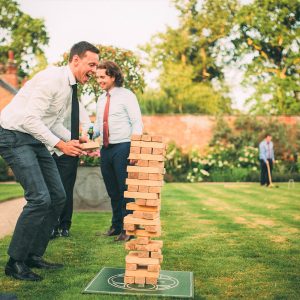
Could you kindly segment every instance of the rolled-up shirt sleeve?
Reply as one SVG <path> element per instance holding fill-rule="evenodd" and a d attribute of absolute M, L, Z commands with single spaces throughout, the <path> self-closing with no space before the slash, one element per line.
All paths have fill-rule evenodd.
<path fill-rule="evenodd" d="M 143 133 L 143 125 L 141 112 L 138 101 L 135 95 L 133 94 L 131 94 L 128 98 L 127 112 L 132 126 L 132 134 L 136 134 L 139 135 Z"/>

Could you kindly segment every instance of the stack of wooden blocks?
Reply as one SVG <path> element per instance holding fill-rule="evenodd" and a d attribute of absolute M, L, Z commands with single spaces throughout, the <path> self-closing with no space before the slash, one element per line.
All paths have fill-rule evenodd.
<path fill-rule="evenodd" d="M 125 244 L 125 248 L 130 251 L 126 258 L 126 267 L 124 281 L 125 283 L 146 284 L 157 284 L 160 270 L 160 265 L 163 259 L 162 252 L 163 241 L 159 240 L 151 240 L 151 238 L 161 236 L 160 210 L 161 204 L 161 190 L 163 183 L 163 175 L 165 171 L 164 167 L 165 145 L 162 141 L 162 137 L 158 136 L 142 135 L 134 135 L 131 139 L 131 145 L 129 159 L 136 161 L 135 166 L 127 166 L 128 176 L 126 183 L 128 187 L 124 194 L 124 198 L 134 198 L 135 202 L 128 203 L 126 208 L 134 213 L 127 215 L 124 219 L 124 227 L 126 234 L 136 236 L 136 239 L 131 240 Z"/>

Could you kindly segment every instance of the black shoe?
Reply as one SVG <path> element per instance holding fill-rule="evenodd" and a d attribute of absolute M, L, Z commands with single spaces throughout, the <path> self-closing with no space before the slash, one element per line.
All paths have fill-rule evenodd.
<path fill-rule="evenodd" d="M 43 278 L 39 275 L 31 271 L 28 266 L 23 263 L 25 262 L 15 262 L 12 264 L 7 263 L 6 267 L 5 268 L 5 274 L 8 276 L 10 276 L 16 279 L 27 281 L 41 281 Z"/>
<path fill-rule="evenodd" d="M 48 269 L 54 269 L 52 270 L 64 268 L 62 264 L 52 263 L 45 261 L 42 257 L 35 255 L 33 255 L 29 257 L 25 262 L 26 265 L 31 268 Z"/>
<path fill-rule="evenodd" d="M 124 232 L 123 232 L 117 237 L 116 237 L 114 241 L 117 242 L 123 241 L 126 242 L 132 239 L 133 237 L 134 236 L 128 235 Z"/>
<path fill-rule="evenodd" d="M 102 235 L 109 236 L 115 236 L 120 234 L 121 232 L 120 228 L 119 230 L 112 227 L 110 227 L 110 229 Z"/>
<path fill-rule="evenodd" d="M 61 232 L 61 236 L 64 237 L 69 237 L 70 235 L 70 233 L 68 229 L 62 229 Z"/>
<path fill-rule="evenodd" d="M 60 237 L 61 235 L 58 229 L 54 229 L 51 234 L 50 237 L 50 239 L 54 239 Z"/>

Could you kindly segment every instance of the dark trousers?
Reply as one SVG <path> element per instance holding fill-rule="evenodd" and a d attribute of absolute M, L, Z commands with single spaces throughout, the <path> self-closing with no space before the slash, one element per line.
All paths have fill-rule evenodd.
<path fill-rule="evenodd" d="M 66 195 L 66 202 L 59 219 L 56 229 L 60 228 L 61 229 L 70 229 L 72 220 L 73 208 L 73 192 L 76 179 L 78 162 L 79 157 L 75 157 L 69 156 L 64 154 L 60 156 L 53 154 L 53 157 L 57 166 L 60 176 L 61 180 L 63 184 Z"/>
<path fill-rule="evenodd" d="M 55 163 L 51 155 L 44 144 L 33 138 L 32 136 L 15 131 L 7 130 L 0 127 L 0 154 L 12 169 L 16 178 L 24 188 L 26 203 L 18 219 L 7 254 L 14 259 L 24 261 L 31 254 L 42 256 L 46 250 L 50 237 L 51 232 L 64 206 L 66 197 L 64 189 Z"/>
<path fill-rule="evenodd" d="M 101 170 L 105 185 L 109 196 L 111 200 L 112 214 L 112 227 L 118 230 L 123 230 L 123 218 L 127 215 L 126 204 L 127 203 L 133 200 L 124 198 L 124 192 L 126 188 L 125 182 L 127 177 L 127 172 L 128 158 L 130 150 L 130 142 L 125 142 L 123 143 L 115 144 L 111 144 L 106 148 L 102 146 L 101 153 Z"/>
<path fill-rule="evenodd" d="M 260 182 L 261 185 L 269 185 L 270 183 L 268 173 L 267 166 L 264 160 L 260 159 L 260 167 L 261 171 Z M 273 162 L 271 159 L 268 159 L 268 163 L 269 162 L 271 176 L 272 176 Z"/>

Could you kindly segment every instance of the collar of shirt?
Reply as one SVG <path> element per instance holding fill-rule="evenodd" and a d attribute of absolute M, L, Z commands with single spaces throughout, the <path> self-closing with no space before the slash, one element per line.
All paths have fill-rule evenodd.
<path fill-rule="evenodd" d="M 69 81 L 70 86 L 74 85 L 75 83 L 76 85 L 76 79 L 74 75 L 71 70 L 69 65 L 67 65 L 66 68 Z"/>

